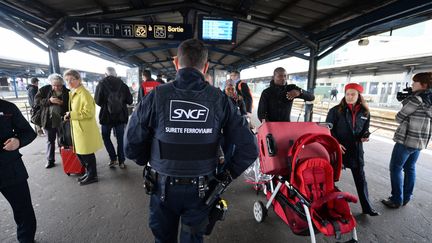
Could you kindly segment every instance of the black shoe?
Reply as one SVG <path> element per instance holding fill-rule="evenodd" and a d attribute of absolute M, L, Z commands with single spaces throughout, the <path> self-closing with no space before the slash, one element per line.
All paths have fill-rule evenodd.
<path fill-rule="evenodd" d="M 85 185 L 93 183 L 98 182 L 98 178 L 97 177 L 93 177 L 93 178 L 88 177 L 78 183 L 81 185 Z"/>
<path fill-rule="evenodd" d="M 409 202 L 409 199 L 408 201 L 404 201 L 402 205 L 402 206 L 406 206 Z"/>
<path fill-rule="evenodd" d="M 78 178 L 77 181 L 80 182 L 86 179 L 88 175 L 86 174 L 84 174 L 84 175 Z"/>
<path fill-rule="evenodd" d="M 54 161 L 48 161 L 45 167 L 46 168 L 48 169 L 54 167 L 55 165 Z"/>
<path fill-rule="evenodd" d="M 381 202 L 386 206 L 390 208 L 395 209 L 399 208 L 402 205 L 398 204 L 395 203 L 389 199 L 383 199 Z"/>
<path fill-rule="evenodd" d="M 367 212 L 363 212 L 363 214 L 368 214 L 370 216 L 377 216 L 382 215 L 374 209 L 371 209 L 371 210 Z"/>

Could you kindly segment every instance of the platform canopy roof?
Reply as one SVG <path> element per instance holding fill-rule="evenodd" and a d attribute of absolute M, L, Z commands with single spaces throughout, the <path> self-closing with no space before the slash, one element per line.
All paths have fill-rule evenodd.
<path fill-rule="evenodd" d="M 321 58 L 352 40 L 427 20 L 432 17 L 432 1 L 428 0 L 274 0 L 78 0 L 71 1 L 58 0 L 0 0 L 0 25 L 13 30 L 46 50 L 46 46 L 61 51 L 76 49 L 114 61 L 121 64 L 146 68 L 171 75 L 176 72 L 172 63 L 172 57 L 176 55 L 176 50 L 179 40 L 116 39 L 101 38 L 91 39 L 71 38 L 67 33 L 66 24 L 70 18 L 79 18 L 111 23 L 118 22 L 168 23 L 191 24 L 194 37 L 196 36 L 199 16 L 204 15 L 234 18 L 238 23 L 236 44 L 208 44 L 210 68 L 231 70 L 235 69 L 239 70 L 287 57 L 293 56 L 309 60 L 309 53 L 315 53 Z M 83 27 L 75 26 L 78 31 Z"/>

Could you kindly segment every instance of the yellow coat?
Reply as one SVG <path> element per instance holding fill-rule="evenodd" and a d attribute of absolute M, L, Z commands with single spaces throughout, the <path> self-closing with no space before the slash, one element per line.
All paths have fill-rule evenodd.
<path fill-rule="evenodd" d="M 98 127 L 96 121 L 95 117 L 96 113 L 95 102 L 89 91 L 86 90 L 84 86 L 80 86 L 76 90 L 69 92 L 69 105 L 70 111 L 71 131 L 74 149 L 77 154 L 82 154 L 82 155 L 95 153 L 95 152 L 103 147 L 102 138 Z"/>

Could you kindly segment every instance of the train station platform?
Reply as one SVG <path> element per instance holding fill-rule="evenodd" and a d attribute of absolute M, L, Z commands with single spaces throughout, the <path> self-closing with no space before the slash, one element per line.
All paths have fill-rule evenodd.
<path fill-rule="evenodd" d="M 97 151 L 97 162 L 100 182 L 81 187 L 76 180 L 77 176 L 68 176 L 63 173 L 60 156 L 56 153 L 56 167 L 45 170 L 45 149 L 46 137 L 38 137 L 34 142 L 21 150 L 30 177 L 29 182 L 38 225 L 36 239 L 37 243 L 84 242 L 155 242 L 148 226 L 149 209 L 148 211 L 149 198 L 144 192 L 142 185 L 142 168 L 131 161 L 126 161 L 127 169 L 109 169 L 108 164 L 109 159 L 105 150 Z M 379 201 L 390 194 L 390 185 L 388 165 L 393 144 L 390 139 L 372 136 L 371 141 L 365 144 L 366 175 L 368 180 L 370 198 L 375 207 L 383 215 L 376 217 L 362 215 L 359 203 L 350 206 L 357 221 L 359 242 L 432 242 L 431 230 L 432 208 L 432 163 L 432 153 L 428 150 L 423 151 L 417 164 L 417 182 L 413 199 L 407 206 L 396 209 L 387 209 Z M 229 211 L 225 221 L 217 223 L 212 235 L 207 236 L 205 242 L 214 243 L 236 242 L 241 243 L 253 243 L 270 242 L 274 243 L 295 242 L 309 242 L 309 237 L 295 236 L 288 227 L 271 209 L 264 223 L 256 223 L 252 212 L 252 207 L 255 200 L 266 201 L 262 193 L 256 194 L 251 185 L 245 183 L 242 175 L 230 187 L 224 195 L 229 204 Z M 9 204 L 0 195 L 0 242 L 5 243 L 16 242 L 16 227 Z M 343 171 L 341 181 L 337 183 L 337 187 L 357 195 L 350 171 Z M 322 235 L 317 235 L 317 242 L 335 242 L 334 238 L 327 238 Z"/>

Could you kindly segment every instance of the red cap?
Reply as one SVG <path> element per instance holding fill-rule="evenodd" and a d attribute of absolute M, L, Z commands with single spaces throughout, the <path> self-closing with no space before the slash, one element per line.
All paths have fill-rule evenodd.
<path fill-rule="evenodd" d="M 364 92 L 363 91 L 363 87 L 360 85 L 356 83 L 348 83 L 350 84 L 346 84 L 345 87 L 345 92 L 349 89 L 353 89 L 358 91 L 360 93 Z"/>

